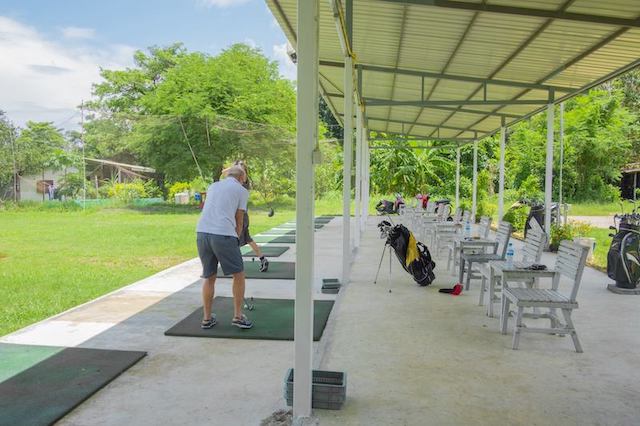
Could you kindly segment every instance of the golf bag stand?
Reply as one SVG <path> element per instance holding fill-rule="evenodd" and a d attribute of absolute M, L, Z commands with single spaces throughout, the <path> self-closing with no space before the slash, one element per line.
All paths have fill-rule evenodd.
<path fill-rule="evenodd" d="M 389 244 L 385 244 L 383 248 L 383 249 L 374 281 L 374 284 L 377 284 L 377 282 L 382 264 L 384 259 L 385 254 L 388 248 L 389 260 L 388 283 L 389 287 L 389 291 L 391 291 L 391 283 L 392 261 L 392 254 L 391 252 L 392 248 Z"/>

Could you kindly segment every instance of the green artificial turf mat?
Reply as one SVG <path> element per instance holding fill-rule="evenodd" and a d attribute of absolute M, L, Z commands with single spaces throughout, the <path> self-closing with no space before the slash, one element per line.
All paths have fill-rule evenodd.
<path fill-rule="evenodd" d="M 0 383 L 38 363 L 39 362 L 64 349 L 60 347 L 40 346 L 4 343 L 0 343 Z"/>
<path fill-rule="evenodd" d="M 256 260 L 252 261 L 244 261 L 245 278 L 258 279 L 295 279 L 295 262 L 270 262 L 269 267 L 267 272 L 259 272 L 260 262 Z M 230 277 L 230 275 L 222 275 L 222 277 Z"/>
<path fill-rule="evenodd" d="M 265 257 L 278 257 L 288 250 L 290 250 L 288 246 L 261 245 L 260 248 L 262 252 Z M 246 246 L 241 249 L 243 257 L 257 257 L 253 250 L 250 246 Z"/>
<path fill-rule="evenodd" d="M 54 423 L 145 356 L 145 352 L 122 351 L 81 348 L 65 348 L 18 374 L 0 383 L 0 425 L 49 425 Z"/>
<path fill-rule="evenodd" d="M 260 233 L 261 236 L 278 236 L 291 235 L 295 236 L 297 230 L 293 229 L 271 229 Z"/>
<path fill-rule="evenodd" d="M 213 304 L 213 311 L 217 315 L 218 323 L 210 329 L 202 329 L 200 325 L 202 318 L 202 307 L 198 308 L 186 318 L 165 332 L 165 335 L 176 336 L 251 339 L 274 340 L 294 340 L 294 300 L 288 299 L 254 299 L 250 301 L 255 307 L 253 311 L 244 310 L 245 314 L 255 323 L 252 329 L 241 329 L 230 324 L 233 316 L 233 299 L 226 297 L 215 297 Z M 334 302 L 329 300 L 315 300 L 314 305 L 314 317 L 313 332 L 315 341 L 320 340 Z"/>
<path fill-rule="evenodd" d="M 296 224 L 294 223 L 286 223 L 277 226 L 274 228 L 283 229 L 288 229 L 288 230 L 292 229 L 296 229 Z M 314 227 L 316 230 L 320 229 L 324 227 L 324 224 L 320 223 L 316 223 L 314 226 Z"/>
<path fill-rule="evenodd" d="M 272 243 L 279 244 L 277 243 L 284 244 L 294 244 L 296 240 L 295 235 L 286 235 L 282 236 L 270 235 L 258 235 L 253 238 L 256 243 Z"/>

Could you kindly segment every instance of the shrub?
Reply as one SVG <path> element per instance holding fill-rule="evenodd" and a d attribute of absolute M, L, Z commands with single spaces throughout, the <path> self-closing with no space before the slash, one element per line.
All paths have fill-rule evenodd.
<path fill-rule="evenodd" d="M 485 216 L 489 216 L 489 217 L 493 216 L 496 211 L 496 206 L 492 204 L 487 200 L 480 200 L 477 204 L 477 215 L 478 217 Z"/>
<path fill-rule="evenodd" d="M 549 250 L 553 252 L 557 252 L 560 242 L 564 240 L 572 240 L 575 236 L 575 231 L 573 225 L 570 223 L 566 225 L 562 225 L 552 224 L 551 229 L 551 239 L 549 247 Z"/>
<path fill-rule="evenodd" d="M 155 181 L 151 180 L 148 180 L 143 182 L 146 194 L 145 198 L 160 198 L 163 196 L 162 191 Z"/>
<path fill-rule="evenodd" d="M 57 195 L 58 195 L 70 198 L 74 198 L 78 197 L 82 195 L 83 187 L 83 177 L 81 173 L 69 173 L 64 176 L 60 185 L 57 189 Z M 87 182 L 87 189 L 88 191 L 91 183 Z"/>
<path fill-rule="evenodd" d="M 525 227 L 528 216 L 528 209 L 526 205 L 517 203 L 510 208 L 505 214 L 503 220 L 507 222 L 512 224 L 514 231 L 523 232 Z"/>
<path fill-rule="evenodd" d="M 619 187 L 609 184 L 607 184 L 602 187 L 601 192 L 601 200 L 599 201 L 606 202 L 613 202 L 620 201 L 621 197 L 621 192 Z"/>
<path fill-rule="evenodd" d="M 201 177 L 196 177 L 189 183 L 190 189 L 191 191 L 196 192 L 206 192 L 210 184 L 207 180 Z M 180 192 L 182 191 L 177 191 Z"/>
<path fill-rule="evenodd" d="M 125 202 L 129 202 L 135 199 L 140 198 L 147 198 L 148 196 L 147 190 L 144 182 L 140 181 L 135 181 L 128 183 L 117 183 L 110 187 L 108 191 L 108 196 Z"/>
<path fill-rule="evenodd" d="M 191 184 L 186 182 L 177 182 L 173 184 L 172 184 L 168 192 L 168 201 L 171 202 L 175 202 L 175 195 L 178 193 L 185 192 L 189 192 L 191 187 Z"/>

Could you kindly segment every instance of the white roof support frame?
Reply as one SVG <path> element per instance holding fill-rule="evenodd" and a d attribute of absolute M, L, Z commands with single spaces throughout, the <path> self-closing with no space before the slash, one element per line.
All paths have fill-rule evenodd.
<path fill-rule="evenodd" d="M 555 90 L 555 103 L 559 103 L 640 64 L 640 3 L 626 0 L 609 0 L 592 7 L 594 0 L 548 0 L 526 4 L 518 0 L 352 0 L 325 0 L 320 7 L 320 66 L 322 94 L 338 121 L 342 121 L 343 77 L 334 68 L 344 67 L 344 50 L 348 51 L 355 64 L 355 91 L 360 102 L 365 101 L 364 119 L 371 131 L 456 140 L 465 139 L 476 130 L 480 136 L 490 136 L 500 131 L 502 119 L 510 126 L 547 108 L 545 92 Z M 296 45 L 295 25 L 297 21 L 296 0 L 265 0 L 292 44 Z M 353 31 L 347 28 L 346 20 L 353 20 Z"/>
<path fill-rule="evenodd" d="M 629 27 L 640 27 L 640 20 L 612 17 L 600 15 L 594 15 L 579 13 L 574 13 L 544 9 L 518 7 L 493 4 L 464 2 L 447 0 L 381 0 L 388 2 L 419 5 L 470 11 L 522 16 L 542 18 L 547 18 L 607 25 Z"/>

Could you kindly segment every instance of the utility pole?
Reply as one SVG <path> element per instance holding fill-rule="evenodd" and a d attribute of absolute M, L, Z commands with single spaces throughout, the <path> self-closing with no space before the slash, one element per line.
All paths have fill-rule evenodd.
<path fill-rule="evenodd" d="M 85 153 L 84 130 L 84 103 L 82 99 L 81 104 L 81 129 L 80 138 L 82 146 L 82 164 L 83 186 L 83 210 L 86 209 L 86 174 Z"/>
<path fill-rule="evenodd" d="M 18 185 L 18 174 L 16 157 L 15 148 L 15 139 L 14 130 L 11 126 L 9 129 L 9 135 L 11 143 L 12 148 L 13 162 L 13 184 L 14 202 L 17 203 L 18 199 L 19 183 Z"/>

